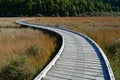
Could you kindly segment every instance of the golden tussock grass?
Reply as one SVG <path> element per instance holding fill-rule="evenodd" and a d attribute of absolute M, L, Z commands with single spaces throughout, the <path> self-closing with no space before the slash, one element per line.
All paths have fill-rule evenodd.
<path fill-rule="evenodd" d="M 27 80 L 32 79 L 36 75 L 38 74 L 40 70 L 42 70 L 45 65 L 51 60 L 51 56 L 56 55 L 52 53 L 56 52 L 55 51 L 56 45 L 56 40 L 57 40 L 55 36 L 52 36 L 47 33 L 44 33 L 43 31 L 31 29 L 32 28 L 15 28 L 17 27 L 21 27 L 15 23 L 15 20 L 22 19 L 20 18 L 1 18 L 0 21 L 0 27 L 4 27 L 2 28 L 0 28 L 0 74 L 1 80 L 3 79 L 3 80 L 7 78 L 5 77 L 8 77 L 12 79 L 14 79 L 14 74 L 12 73 L 16 72 L 16 77 L 18 72 L 23 72 L 19 70 L 23 70 L 25 74 L 22 80 Z M 18 70 L 14 71 L 16 66 L 16 62 L 23 66 L 18 66 Z M 31 55 L 31 52 L 36 55 Z M 9 27 L 10 28 L 5 28 L 5 27 Z M 11 76 L 6 76 L 6 75 L 10 75 Z M 21 61 L 23 62 L 25 63 L 21 63 Z M 35 53 L 37 52 L 38 54 Z M 19 60 L 20 58 L 20 62 Z M 14 62 L 15 64 L 13 64 Z M 22 73 L 21 75 L 23 75 Z"/>
<path fill-rule="evenodd" d="M 26 29 L 15 29 L 11 28 L 13 29 L 7 28 L 9 29 L 0 29 L 0 56 L 1 54 L 0 59 L 0 69 L 10 63 L 8 62 L 14 59 L 16 59 L 20 57 L 24 56 L 26 60 L 26 63 L 24 63 L 30 66 L 28 67 L 32 67 L 35 71 L 36 72 L 40 71 L 46 64 L 50 59 L 50 57 L 54 51 L 56 46 L 56 42 L 55 44 L 56 38 L 44 33 L 38 30 L 28 29 L 30 28 Z M 27 50 L 32 46 L 34 46 L 35 45 L 40 46 L 42 50 L 42 52 L 37 55 L 38 57 L 33 56 L 29 56 L 29 54 L 27 54 Z M 32 76 L 36 74 L 37 73 L 33 73 Z"/>
<path fill-rule="evenodd" d="M 40 31 L 39 30 L 27 29 L 0 29 L 0 44 L 1 42 L 0 49 L 0 53 L 4 53 L 3 56 L 4 54 L 6 58 L 6 56 L 12 56 L 10 55 L 14 54 L 15 51 L 18 52 L 16 51 L 20 52 L 18 51 L 24 52 L 26 51 L 29 46 L 30 48 L 30 46 L 35 44 L 39 45 L 43 47 L 45 52 L 46 54 L 46 52 L 49 53 L 53 52 L 55 47 L 55 40 L 57 40 L 53 37 L 50 37 L 50 36 L 46 34 L 46 35 Z M 0 61 L 2 61 L 2 59 L 1 59 Z M 0 57 L 2 58 L 2 56 Z"/>
<path fill-rule="evenodd" d="M 16 27 L 20 27 L 20 25 L 16 24 L 15 21 L 21 19 L 25 19 L 27 17 L 1 17 L 0 20 L 0 28 L 5 28 L 9 27 L 12 28 Z"/>

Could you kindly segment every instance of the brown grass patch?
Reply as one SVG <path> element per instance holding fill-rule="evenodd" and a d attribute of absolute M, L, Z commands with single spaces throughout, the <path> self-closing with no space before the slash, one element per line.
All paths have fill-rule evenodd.
<path fill-rule="evenodd" d="M 32 68 L 33 70 L 33 71 L 31 75 L 32 77 L 42 69 L 50 59 L 50 57 L 54 51 L 56 46 L 56 42 L 55 44 L 56 38 L 53 36 L 48 35 L 50 34 L 44 34 L 42 31 L 30 29 L 29 28 L 23 29 L 24 28 L 15 29 L 11 28 L 13 29 L 7 28 L 8 29 L 4 28 L 5 29 L 1 28 L 0 29 L 0 73 L 2 69 L 9 64 L 11 60 L 18 59 L 22 57 L 26 58 L 25 59 L 25 64 L 22 66 L 26 67 L 31 70 Z M 41 52 L 36 56 L 30 56 L 27 54 L 27 50 L 32 46 L 34 47 L 34 45 L 40 46 L 37 50 L 39 49 L 41 50 L 42 48 L 42 52 Z M 8 68 L 10 67 L 5 67 Z M 36 49 L 34 50 L 36 51 Z M 9 66 L 11 66 L 10 64 Z"/>
<path fill-rule="evenodd" d="M 20 25 L 16 24 L 15 21 L 21 19 L 25 19 L 27 17 L 9 17 L 3 18 L 5 17 L 2 18 L 1 16 L 0 21 L 0 28 L 9 28 L 20 27 Z"/>

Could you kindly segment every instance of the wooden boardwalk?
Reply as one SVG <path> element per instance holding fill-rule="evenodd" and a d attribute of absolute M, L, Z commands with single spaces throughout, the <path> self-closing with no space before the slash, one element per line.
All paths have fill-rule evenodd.
<path fill-rule="evenodd" d="M 113 77 L 112 79 L 108 68 L 108 67 L 103 56 L 100 52 L 98 48 L 88 40 L 82 36 L 66 30 L 59 29 L 47 27 L 45 28 L 56 32 L 57 32 L 63 36 L 65 44 L 64 43 L 64 48 L 60 56 L 54 65 L 45 75 L 42 79 L 43 80 L 114 80 L 114 75 Z M 39 77 L 38 77 L 34 79 L 37 80 L 39 80 Z M 40 27 L 42 26 L 38 26 L 36 27 Z M 113 74 L 112 72 L 111 74 Z"/>
<path fill-rule="evenodd" d="M 50 70 L 46 75 L 43 80 L 110 80 L 108 73 L 107 68 L 104 62 L 103 58 L 87 40 L 80 36 L 67 31 L 58 31 L 64 36 L 65 42 L 65 47 L 60 57 L 56 63 Z"/>

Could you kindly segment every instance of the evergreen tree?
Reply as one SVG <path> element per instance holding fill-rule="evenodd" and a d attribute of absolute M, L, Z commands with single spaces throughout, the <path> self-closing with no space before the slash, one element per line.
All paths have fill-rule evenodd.
<path fill-rule="evenodd" d="M 116 12 L 120 12 L 120 0 L 0 0 L 0 16 L 34 16 L 38 15 L 49 16 L 78 16 L 83 13 L 101 12 L 112 12 L 110 11 Z"/>

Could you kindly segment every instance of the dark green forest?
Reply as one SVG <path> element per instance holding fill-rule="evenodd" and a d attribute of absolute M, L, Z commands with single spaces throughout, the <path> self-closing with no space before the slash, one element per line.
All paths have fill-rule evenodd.
<path fill-rule="evenodd" d="M 97 12 L 98 13 L 103 12 L 101 13 L 108 12 L 106 13 L 113 12 L 120 12 L 120 0 L 0 0 L 0 16 L 81 16 L 81 14 L 85 14 L 90 15 Z"/>

